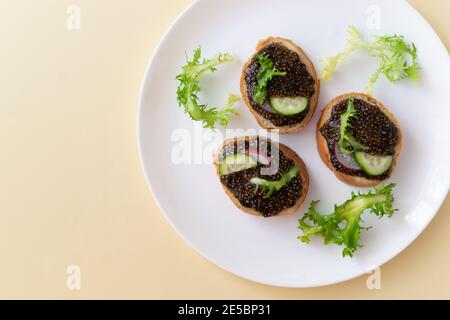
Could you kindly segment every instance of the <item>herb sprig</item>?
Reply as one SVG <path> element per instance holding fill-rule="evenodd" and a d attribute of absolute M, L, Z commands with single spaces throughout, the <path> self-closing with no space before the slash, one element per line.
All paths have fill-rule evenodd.
<path fill-rule="evenodd" d="M 260 105 L 264 103 L 267 95 L 267 84 L 273 77 L 278 76 L 285 76 L 287 72 L 281 72 L 276 69 L 273 62 L 267 55 L 260 54 L 256 56 L 256 58 L 260 65 L 260 70 L 257 76 L 257 84 L 254 90 L 252 97 L 255 102 Z"/>
<path fill-rule="evenodd" d="M 298 174 L 299 170 L 298 166 L 295 165 L 278 180 L 276 181 L 270 181 L 257 177 L 255 177 L 250 180 L 251 182 L 252 183 L 256 185 L 256 189 L 257 191 L 260 187 L 266 193 L 265 196 L 266 198 L 271 196 L 273 192 L 278 191 L 284 186 L 287 184 Z"/>
<path fill-rule="evenodd" d="M 232 115 L 239 115 L 232 106 L 241 98 L 231 93 L 228 97 L 227 103 L 219 110 L 214 107 L 210 107 L 205 104 L 199 104 L 198 94 L 200 90 L 199 80 L 202 75 L 208 71 L 213 72 L 217 71 L 217 66 L 221 64 L 233 61 L 233 57 L 229 53 L 217 54 L 213 59 L 205 59 L 201 60 L 201 48 L 199 47 L 194 52 L 193 58 L 191 60 L 187 57 L 187 63 L 183 67 L 182 72 L 175 78 L 180 82 L 177 91 L 177 98 L 179 105 L 184 107 L 186 113 L 188 113 L 191 119 L 195 121 L 202 121 L 205 128 L 215 129 L 217 121 L 223 126 L 227 125 Z"/>
<path fill-rule="evenodd" d="M 351 128 L 350 119 L 356 117 L 357 112 L 354 106 L 354 97 L 350 97 L 349 100 L 346 112 L 341 115 L 340 120 L 340 131 L 338 144 L 342 152 L 347 154 L 351 154 L 358 150 L 359 151 L 363 151 L 367 149 L 367 147 L 357 141 L 353 138 L 349 132 L 350 126 Z"/>
<path fill-rule="evenodd" d="M 417 60 L 417 49 L 414 43 L 408 43 L 402 35 L 378 36 L 374 36 L 374 41 L 365 41 L 356 27 L 350 26 L 347 31 L 347 47 L 342 51 L 333 56 L 322 59 L 323 67 L 322 78 L 326 80 L 331 79 L 337 66 L 348 60 L 353 53 L 359 50 L 364 50 L 371 56 L 379 59 L 380 65 L 370 78 L 366 90 L 369 95 L 372 95 L 375 85 L 382 73 L 390 82 L 395 83 L 404 79 L 410 79 L 416 82 L 422 77 L 419 72 L 421 68 Z"/>
<path fill-rule="evenodd" d="M 312 201 L 307 213 L 299 220 L 299 228 L 303 234 L 298 237 L 301 242 L 306 243 L 310 242 L 311 237 L 320 237 L 324 239 L 324 244 L 329 244 L 331 243 L 344 246 L 342 253 L 345 258 L 347 256 L 352 257 L 355 251 L 362 246 L 360 242 L 360 235 L 362 230 L 367 230 L 371 227 L 365 227 L 361 226 L 361 215 L 367 210 L 379 217 L 387 216 L 390 217 L 397 211 L 393 208 L 394 197 L 392 192 L 396 184 L 391 184 L 377 188 L 372 192 L 365 194 L 358 193 L 358 194 L 352 192 L 351 198 L 339 206 L 335 206 L 334 210 L 331 214 L 325 215 L 320 214 L 317 210 L 317 205 L 320 201 Z"/>

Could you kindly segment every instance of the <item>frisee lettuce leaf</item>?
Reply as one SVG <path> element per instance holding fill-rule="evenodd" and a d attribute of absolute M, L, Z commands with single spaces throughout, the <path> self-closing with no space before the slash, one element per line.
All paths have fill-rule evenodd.
<path fill-rule="evenodd" d="M 198 93 L 200 89 L 199 81 L 201 76 L 206 72 L 215 72 L 218 65 L 233 61 L 233 57 L 229 53 L 218 54 L 212 59 L 201 59 L 201 47 L 195 49 L 191 60 L 186 56 L 187 63 L 183 66 L 182 71 L 176 78 L 179 82 L 177 90 L 177 98 L 179 105 L 184 107 L 186 113 L 188 113 L 191 119 L 195 121 L 202 121 L 205 128 L 215 129 L 217 121 L 223 126 L 227 125 L 232 115 L 239 115 L 232 106 L 241 98 L 233 94 L 229 94 L 227 103 L 219 110 L 214 107 L 210 107 L 205 104 L 199 104 Z"/>
<path fill-rule="evenodd" d="M 372 95 L 375 85 L 382 73 L 390 82 L 394 83 L 404 79 L 411 79 L 417 83 L 421 76 L 419 72 L 421 68 L 418 63 L 417 58 L 417 49 L 413 43 L 408 43 L 402 35 L 382 36 L 374 36 L 374 41 L 365 41 L 356 27 L 350 26 L 347 31 L 347 47 L 342 51 L 335 55 L 322 60 L 323 66 L 322 78 L 330 81 L 337 66 L 349 59 L 352 54 L 359 50 L 365 50 L 369 55 L 379 59 L 380 65 L 370 78 L 366 90 L 369 95 Z"/>
<path fill-rule="evenodd" d="M 273 61 L 267 56 L 262 54 L 258 54 L 256 58 L 260 65 L 260 70 L 257 76 L 257 84 L 254 90 L 252 97 L 255 102 L 260 105 L 264 103 L 267 95 L 267 84 L 273 77 L 278 76 L 285 76 L 287 72 L 282 72 L 278 71 L 274 65 Z"/>
<path fill-rule="evenodd" d="M 295 165 L 278 180 L 274 181 L 270 181 L 257 177 L 251 178 L 250 182 L 256 185 L 256 189 L 257 191 L 260 187 L 266 193 L 265 197 L 269 197 L 271 196 L 273 192 L 278 191 L 284 186 L 287 184 L 298 174 L 299 170 L 298 166 Z"/>
<path fill-rule="evenodd" d="M 347 154 L 351 154 L 358 150 L 363 151 L 367 149 L 367 147 L 355 140 L 351 135 L 348 130 L 351 126 L 350 121 L 351 118 L 356 117 L 357 112 L 354 106 L 354 97 L 350 97 L 349 100 L 346 112 L 341 115 L 340 120 L 340 132 L 338 144 L 342 152 Z"/>
<path fill-rule="evenodd" d="M 307 213 L 299 220 L 299 228 L 303 234 L 297 238 L 304 243 L 309 243 L 312 237 L 320 237 L 324 239 L 324 244 L 329 244 L 331 243 L 344 246 L 342 253 L 345 258 L 347 256 L 352 257 L 356 250 L 362 247 L 360 240 L 361 231 L 370 229 L 370 227 L 365 227 L 361 226 L 361 215 L 367 210 L 379 217 L 387 216 L 391 217 L 397 210 L 393 208 L 394 197 L 392 192 L 396 184 L 392 183 L 386 186 L 380 186 L 373 191 L 366 194 L 357 193 L 351 193 L 351 198 L 339 206 L 335 206 L 334 210 L 331 214 L 325 215 L 320 214 L 317 209 L 317 205 L 320 201 L 312 201 Z"/>

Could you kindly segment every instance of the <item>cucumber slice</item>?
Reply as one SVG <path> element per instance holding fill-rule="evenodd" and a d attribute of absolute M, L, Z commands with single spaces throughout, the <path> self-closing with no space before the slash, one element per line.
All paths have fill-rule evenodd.
<path fill-rule="evenodd" d="M 246 154 L 240 153 L 235 153 L 224 158 L 219 166 L 219 173 L 221 176 L 251 168 L 257 166 L 257 161 L 251 156 Z"/>
<path fill-rule="evenodd" d="M 390 169 L 393 160 L 393 156 L 379 156 L 373 155 L 363 152 L 357 151 L 354 156 L 357 163 L 368 175 L 375 176 L 381 175 Z"/>
<path fill-rule="evenodd" d="M 305 97 L 270 97 L 270 104 L 275 111 L 280 114 L 285 115 L 294 115 L 300 113 L 306 109 L 309 103 L 309 99 Z"/>

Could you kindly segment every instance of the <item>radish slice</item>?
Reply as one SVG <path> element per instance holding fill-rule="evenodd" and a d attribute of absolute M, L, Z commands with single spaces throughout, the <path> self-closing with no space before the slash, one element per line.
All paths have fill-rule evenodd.
<path fill-rule="evenodd" d="M 268 102 L 264 102 L 260 107 L 264 110 L 270 113 L 276 114 L 277 113 L 271 106 Z"/>
<path fill-rule="evenodd" d="M 334 153 L 338 162 L 343 166 L 348 169 L 353 170 L 361 170 L 361 168 L 358 164 L 354 158 L 353 154 L 348 154 L 342 153 L 339 147 L 338 143 L 335 143 L 334 148 Z"/>
<path fill-rule="evenodd" d="M 261 165 L 269 166 L 271 162 L 269 157 L 265 155 L 259 153 L 258 150 L 254 149 L 248 149 L 250 150 L 245 150 L 245 152 L 244 153 L 249 155 L 253 157 L 257 162 L 263 164 Z"/>

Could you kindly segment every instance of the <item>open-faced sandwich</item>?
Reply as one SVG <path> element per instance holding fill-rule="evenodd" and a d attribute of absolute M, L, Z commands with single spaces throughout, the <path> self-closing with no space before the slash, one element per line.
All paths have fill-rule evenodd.
<path fill-rule="evenodd" d="M 316 75 L 314 66 L 303 50 L 291 41 L 283 38 L 270 37 L 257 43 L 256 52 L 245 64 L 242 72 L 240 85 L 241 93 L 245 103 L 260 125 L 264 128 L 270 130 L 277 129 L 281 133 L 285 134 L 298 132 L 308 124 L 315 111 L 320 89 L 320 82 Z"/>
<path fill-rule="evenodd" d="M 334 98 L 325 108 L 318 123 L 316 135 L 318 150 L 322 159 L 329 169 L 333 171 L 338 178 L 349 185 L 358 186 L 374 186 L 389 178 L 394 170 L 403 145 L 403 134 L 398 121 L 390 111 L 377 100 L 363 93 L 349 93 Z"/>
<path fill-rule="evenodd" d="M 282 144 L 276 143 L 264 137 L 252 136 L 235 138 L 225 141 L 215 156 L 214 163 L 222 185 L 226 193 L 236 205 L 245 212 L 254 215 L 265 217 L 294 214 L 300 207 L 304 201 L 308 191 L 309 179 L 306 167 L 303 161 L 293 150 Z"/>

